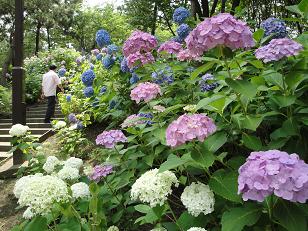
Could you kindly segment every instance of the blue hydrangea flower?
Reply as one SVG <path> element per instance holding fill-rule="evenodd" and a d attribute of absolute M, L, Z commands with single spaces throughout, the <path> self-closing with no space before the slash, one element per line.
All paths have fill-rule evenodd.
<path fill-rule="evenodd" d="M 125 73 L 130 72 L 130 69 L 127 64 L 127 59 L 124 57 L 121 62 L 120 67 L 122 72 Z"/>
<path fill-rule="evenodd" d="M 84 127 L 83 123 L 80 121 L 78 121 L 77 124 L 77 129 L 83 129 Z"/>
<path fill-rule="evenodd" d="M 148 120 L 143 121 L 146 123 L 144 124 L 151 125 L 153 124 L 152 119 L 153 119 L 153 115 L 150 113 L 140 113 L 139 112 L 138 117 L 143 118 L 150 119 Z"/>
<path fill-rule="evenodd" d="M 88 98 L 92 97 L 94 94 L 94 90 L 92 86 L 89 86 L 85 88 L 84 91 L 84 95 Z"/>
<path fill-rule="evenodd" d="M 66 95 L 66 100 L 67 102 L 71 102 L 72 98 L 72 96 L 70 95 Z"/>
<path fill-rule="evenodd" d="M 90 69 L 93 70 L 94 70 L 95 67 L 94 64 L 90 63 Z"/>
<path fill-rule="evenodd" d="M 178 38 L 183 41 L 189 34 L 191 30 L 191 28 L 186 24 L 181 24 L 177 29 Z"/>
<path fill-rule="evenodd" d="M 96 57 L 97 62 L 98 61 L 102 60 L 103 56 L 102 52 L 101 54 L 100 52 Z"/>
<path fill-rule="evenodd" d="M 96 97 L 93 102 L 92 105 L 92 107 L 96 108 L 100 106 L 99 105 L 100 103 L 98 98 Z"/>
<path fill-rule="evenodd" d="M 178 36 L 174 37 L 171 39 L 171 40 L 175 42 L 181 43 L 181 45 L 184 41 L 184 39 L 183 39 Z"/>
<path fill-rule="evenodd" d="M 112 45 L 108 45 L 107 48 L 107 54 L 111 54 L 110 55 L 118 51 L 118 46 L 114 45 L 116 44 L 110 44 Z"/>
<path fill-rule="evenodd" d="M 286 25 L 284 21 L 273 17 L 270 17 L 261 23 L 261 27 L 264 31 L 265 32 L 265 36 L 273 35 L 273 38 L 284 38 L 287 36 L 287 32 Z"/>
<path fill-rule="evenodd" d="M 115 100 L 111 100 L 109 103 L 109 110 L 111 110 L 115 108 L 116 104 L 117 104 Z"/>
<path fill-rule="evenodd" d="M 173 73 L 172 69 L 169 66 L 165 68 L 156 72 L 153 72 L 151 76 L 153 80 L 154 83 L 161 85 L 165 83 L 170 84 L 174 82 Z"/>
<path fill-rule="evenodd" d="M 136 73 L 132 73 L 132 77 L 130 79 L 130 84 L 136 84 L 140 79 Z"/>
<path fill-rule="evenodd" d="M 175 9 L 173 16 L 173 21 L 179 25 L 185 22 L 185 21 L 190 15 L 189 9 L 188 11 L 187 9 L 183 7 L 178 7 L 180 8 Z"/>
<path fill-rule="evenodd" d="M 98 31 L 97 30 L 96 37 L 96 41 L 99 47 L 101 48 L 110 44 L 111 43 L 111 39 L 110 35 L 106 30 L 102 29 Z"/>
<path fill-rule="evenodd" d="M 102 94 L 106 93 L 107 89 L 106 85 L 105 87 L 104 85 L 100 90 L 100 95 L 104 95 Z"/>
<path fill-rule="evenodd" d="M 206 73 L 208 74 L 203 75 L 200 81 L 199 82 L 200 89 L 202 92 L 206 92 L 214 90 L 215 88 L 219 86 L 220 85 L 216 82 L 208 82 L 211 81 L 215 80 L 214 76 L 212 74 Z"/>
<path fill-rule="evenodd" d="M 110 55 L 106 55 L 103 59 L 102 62 L 104 66 L 106 69 L 110 69 L 113 65 L 115 62 L 114 58 Z"/>
<path fill-rule="evenodd" d="M 81 79 L 84 85 L 87 86 L 92 86 L 93 84 L 93 82 L 95 78 L 95 74 L 93 70 L 88 70 L 86 71 L 82 74 Z"/>
<path fill-rule="evenodd" d="M 77 123 L 78 121 L 75 114 L 74 113 L 70 113 L 68 116 L 68 119 L 70 123 Z"/>
<path fill-rule="evenodd" d="M 66 72 L 66 69 L 63 67 L 59 69 L 58 73 L 60 77 L 64 77 Z"/>

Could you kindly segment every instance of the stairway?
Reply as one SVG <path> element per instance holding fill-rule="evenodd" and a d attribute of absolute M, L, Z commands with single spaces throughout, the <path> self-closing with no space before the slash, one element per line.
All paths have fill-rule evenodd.
<path fill-rule="evenodd" d="M 40 105 L 31 106 L 27 108 L 26 120 L 27 126 L 29 126 L 32 135 L 38 138 L 41 143 L 48 138 L 51 132 L 51 128 L 52 128 L 51 124 L 44 123 L 45 111 L 46 113 L 47 105 L 45 102 L 44 104 L 38 104 Z M 12 154 L 7 153 L 11 148 L 11 143 L 10 145 L 11 137 L 9 131 L 12 125 L 12 120 L 10 115 L 9 117 L 0 119 L 0 172 L 4 170 L 2 169 L 6 166 L 12 165 Z M 57 104 L 55 111 L 55 119 L 59 120 L 63 120 L 63 118 L 60 107 Z"/>

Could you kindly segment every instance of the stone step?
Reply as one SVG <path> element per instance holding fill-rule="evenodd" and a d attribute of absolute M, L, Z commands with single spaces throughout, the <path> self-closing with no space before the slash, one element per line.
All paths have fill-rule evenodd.
<path fill-rule="evenodd" d="M 50 130 L 49 128 L 30 128 L 30 131 L 32 135 L 42 135 Z M 11 129 L 0 129 L 0 135 L 7 135 L 9 134 L 9 130 Z"/>
<path fill-rule="evenodd" d="M 44 119 L 43 117 L 41 118 L 28 118 L 26 119 L 26 123 L 44 123 Z M 0 119 L 0 123 L 12 123 L 12 119 Z M 61 117 L 57 118 L 53 118 L 52 120 L 56 119 L 57 120 L 64 120 L 64 118 L 60 118 Z"/>
<path fill-rule="evenodd" d="M 45 118 L 45 113 L 43 114 L 44 113 L 38 114 L 40 113 L 34 114 L 28 114 L 27 112 L 26 118 L 30 118 L 28 119 L 35 118 Z M 63 115 L 58 113 L 54 115 L 54 118 L 59 118 L 63 117 Z M 12 117 L 10 116 L 6 119 L 11 119 Z"/>
<path fill-rule="evenodd" d="M 14 174 L 16 174 L 18 170 L 22 167 L 27 167 L 28 165 L 28 161 L 26 161 L 21 165 L 13 165 L 13 158 L 7 158 L 1 162 L 0 171 L 0 178 L 3 179 L 10 178 L 14 177 Z"/>
<path fill-rule="evenodd" d="M 51 124 L 43 123 L 29 123 L 26 125 L 30 127 L 28 128 L 43 128 L 47 129 L 48 128 L 52 128 Z M 0 129 L 5 128 L 11 128 L 12 124 L 10 123 L 0 123 Z"/>
<path fill-rule="evenodd" d="M 33 111 L 38 110 L 46 110 L 47 109 L 47 105 L 42 105 L 42 106 L 28 107 L 27 108 L 28 112 L 29 111 L 35 110 Z M 61 107 L 60 106 L 56 106 L 55 109 L 57 110 L 61 110 Z"/>
<path fill-rule="evenodd" d="M 10 135 L 2 134 L 0 134 L 0 142 L 10 142 L 12 138 Z M 41 136 L 41 134 L 37 135 L 32 135 L 36 138 L 40 138 Z M 44 131 L 43 135 L 45 133 Z M 0 131 L 1 133 L 1 129 Z"/>
<path fill-rule="evenodd" d="M 0 142 L 0 152 L 9 152 L 7 151 L 11 150 L 11 143 L 9 142 Z"/>

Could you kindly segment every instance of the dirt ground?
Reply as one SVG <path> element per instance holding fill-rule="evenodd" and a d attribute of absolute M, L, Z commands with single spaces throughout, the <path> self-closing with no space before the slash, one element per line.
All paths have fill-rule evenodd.
<path fill-rule="evenodd" d="M 11 228 L 20 223 L 20 219 L 22 216 L 23 211 L 19 210 L 16 210 L 17 204 L 17 199 L 14 197 L 13 190 L 16 180 L 17 179 L 9 179 L 5 180 L 0 180 L 0 231 L 7 231 L 11 230 Z"/>

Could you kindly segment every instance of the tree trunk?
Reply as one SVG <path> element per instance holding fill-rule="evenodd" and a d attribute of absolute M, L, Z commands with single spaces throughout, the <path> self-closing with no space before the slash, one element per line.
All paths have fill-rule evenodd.
<path fill-rule="evenodd" d="M 51 45 L 50 32 L 50 28 L 49 27 L 45 28 L 47 29 L 47 35 L 48 49 L 49 51 L 51 49 Z"/>
<path fill-rule="evenodd" d="M 191 0 L 192 15 L 194 16 L 195 20 L 197 20 L 197 14 L 200 19 L 203 15 L 202 12 L 201 7 L 198 0 Z"/>
<path fill-rule="evenodd" d="M 156 27 L 157 18 L 158 8 L 157 2 L 155 1 L 153 16 L 153 22 L 151 32 L 152 35 L 155 35 Z"/>
<path fill-rule="evenodd" d="M 209 17 L 209 4 L 208 0 L 201 0 L 202 7 L 203 13 L 203 17 Z"/>
<path fill-rule="evenodd" d="M 12 60 L 12 55 L 13 53 L 12 46 L 10 46 L 8 51 L 7 54 L 7 55 L 2 67 L 1 79 L 0 84 L 3 86 L 7 86 L 7 76 L 6 76 L 8 72 L 8 70 Z"/>
<path fill-rule="evenodd" d="M 222 0 L 221 9 L 221 13 L 224 13 L 225 12 L 226 2 L 228 0 Z"/>
<path fill-rule="evenodd" d="M 218 0 L 214 0 L 211 10 L 210 15 L 211 16 L 214 14 L 218 3 Z"/>
<path fill-rule="evenodd" d="M 161 10 L 163 14 L 163 16 L 170 31 L 173 35 L 174 36 L 176 36 L 175 32 L 173 31 L 172 26 L 170 23 L 170 22 L 167 17 L 163 8 L 161 7 L 160 11 Z"/>
<path fill-rule="evenodd" d="M 230 14 L 233 15 L 235 14 L 235 8 L 239 6 L 240 4 L 240 0 L 233 0 L 231 9 Z"/>
<path fill-rule="evenodd" d="M 37 55 L 39 51 L 40 36 L 40 32 L 42 24 L 41 26 L 41 22 L 38 22 L 36 30 L 36 42 L 35 51 L 35 55 Z"/>

